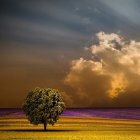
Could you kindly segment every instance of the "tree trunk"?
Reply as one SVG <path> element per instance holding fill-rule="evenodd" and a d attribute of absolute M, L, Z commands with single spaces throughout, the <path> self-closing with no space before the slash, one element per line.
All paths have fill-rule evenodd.
<path fill-rule="evenodd" d="M 45 120 L 44 122 L 44 131 L 48 130 L 47 129 L 47 124 Z"/>

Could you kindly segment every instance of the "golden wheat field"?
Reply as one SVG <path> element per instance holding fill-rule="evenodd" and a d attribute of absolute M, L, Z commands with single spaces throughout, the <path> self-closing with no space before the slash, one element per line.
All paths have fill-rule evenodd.
<path fill-rule="evenodd" d="M 47 132 L 43 131 L 43 125 L 38 125 L 38 126 L 30 124 L 26 118 L 25 116 L 1 116 L 0 119 L 0 140 L 140 140 L 140 120 L 136 120 L 118 119 L 112 119 L 91 117 L 87 118 L 81 117 L 67 117 L 65 116 L 61 117 L 59 121 L 53 126 L 48 126 L 48 130 Z"/>

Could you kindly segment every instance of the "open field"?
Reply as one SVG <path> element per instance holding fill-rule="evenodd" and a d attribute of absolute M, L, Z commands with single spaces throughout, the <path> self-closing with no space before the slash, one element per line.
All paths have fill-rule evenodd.
<path fill-rule="evenodd" d="M 78 111 L 70 111 L 66 113 L 69 115 L 64 114 L 55 126 L 48 126 L 48 131 L 46 132 L 43 131 L 43 125 L 33 126 L 35 125 L 30 124 L 24 115 L 19 113 L 14 112 L 13 114 L 5 115 L 1 115 L 0 118 L 0 140 L 20 140 L 18 139 L 27 140 L 79 140 L 140 140 L 140 120 L 138 119 L 124 119 L 101 117 L 90 116 L 89 113 L 85 113 L 81 112 L 78 117 Z M 134 113 L 136 116 L 140 113 Z M 131 116 L 131 114 L 129 111 L 129 116 Z M 75 114 L 76 115 L 69 114 L 71 113 Z"/>

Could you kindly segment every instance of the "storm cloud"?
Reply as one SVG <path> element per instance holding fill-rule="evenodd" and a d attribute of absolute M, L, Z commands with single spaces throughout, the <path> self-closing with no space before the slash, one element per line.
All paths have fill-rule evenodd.
<path fill-rule="evenodd" d="M 139 107 L 140 91 L 140 85 L 139 87 L 140 79 L 140 42 L 136 42 L 135 40 L 125 40 L 121 35 L 114 33 L 108 33 L 100 32 L 96 34 L 96 39 L 98 40 L 97 44 L 93 44 L 89 47 L 85 47 L 85 50 L 92 54 L 91 59 L 86 59 L 82 57 L 71 62 L 71 66 L 70 70 L 65 79 L 64 82 L 72 88 L 73 88 L 75 92 L 71 93 L 76 106 L 87 107 L 130 107 L 128 106 L 135 107 Z"/>

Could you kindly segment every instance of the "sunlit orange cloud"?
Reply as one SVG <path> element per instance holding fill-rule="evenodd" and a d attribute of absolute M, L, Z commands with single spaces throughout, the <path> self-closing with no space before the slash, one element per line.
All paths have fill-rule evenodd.
<path fill-rule="evenodd" d="M 109 34 L 102 32 L 98 32 L 96 36 L 98 40 L 98 44 L 94 44 L 86 48 L 92 55 L 92 59 L 86 59 L 82 58 L 72 61 L 70 71 L 66 77 L 64 81 L 67 85 L 71 86 L 77 92 L 71 93 L 74 99 L 76 104 L 78 104 L 82 106 L 81 102 L 84 102 L 86 106 L 94 107 L 99 106 L 103 106 L 101 107 L 108 106 L 133 106 L 135 107 L 140 105 L 138 99 L 136 98 L 140 98 L 140 87 L 136 86 L 140 81 L 140 43 L 133 40 L 124 40 L 123 37 L 118 34 L 113 33 Z M 135 98 L 136 100 L 131 102 L 131 98 Z M 127 102 L 123 101 L 126 100 Z"/>

